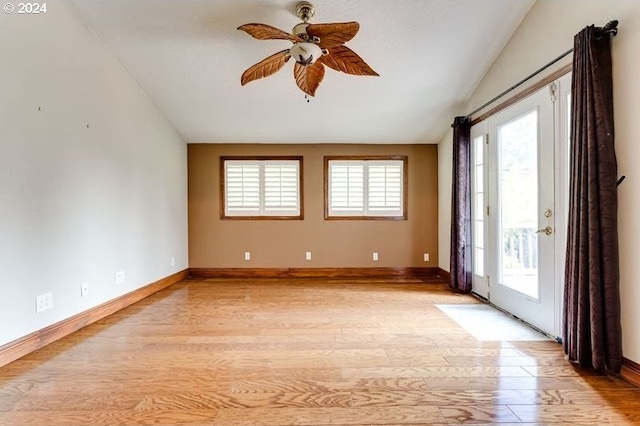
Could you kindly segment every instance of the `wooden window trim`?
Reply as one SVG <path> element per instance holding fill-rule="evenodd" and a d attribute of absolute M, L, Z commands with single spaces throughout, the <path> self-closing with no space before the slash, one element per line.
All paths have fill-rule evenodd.
<path fill-rule="evenodd" d="M 408 155 L 390 155 L 386 156 L 324 156 L 324 175 L 323 179 L 324 189 L 324 220 L 375 220 L 398 221 L 404 221 L 408 219 Z M 347 161 L 403 161 L 403 198 L 402 202 L 403 212 L 402 216 L 337 216 L 329 214 L 329 162 L 334 160 Z"/>
<path fill-rule="evenodd" d="M 220 220 L 304 220 L 304 179 L 303 156 L 220 156 L 219 167 Z M 299 161 L 299 215 L 291 216 L 229 216 L 225 214 L 225 207 L 226 203 L 225 196 L 225 161 Z"/>

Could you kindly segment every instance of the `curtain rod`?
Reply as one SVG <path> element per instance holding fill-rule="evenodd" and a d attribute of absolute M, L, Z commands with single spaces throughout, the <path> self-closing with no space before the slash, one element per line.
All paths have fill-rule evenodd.
<path fill-rule="evenodd" d="M 514 85 L 504 91 L 484 104 L 474 110 L 465 117 L 469 121 L 473 115 L 482 110 L 529 80 L 540 73 L 570 54 L 575 50 L 571 48 L 554 59 L 541 67 Z M 616 35 L 618 30 L 617 31 L 618 20 L 612 20 L 602 27 L 596 27 L 595 30 L 598 36 L 601 37 L 604 35 Z"/>

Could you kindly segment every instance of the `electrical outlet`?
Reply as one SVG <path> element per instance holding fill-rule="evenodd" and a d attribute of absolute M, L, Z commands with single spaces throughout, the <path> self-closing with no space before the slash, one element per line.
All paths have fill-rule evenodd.
<path fill-rule="evenodd" d="M 171 257 L 170 260 L 170 264 L 172 267 L 175 266 L 176 260 L 175 262 L 175 257 Z"/>
<path fill-rule="evenodd" d="M 81 285 L 81 297 L 84 297 L 88 295 L 89 293 L 89 286 L 87 282 L 82 282 Z"/>
<path fill-rule="evenodd" d="M 430 256 L 429 253 L 424 253 L 423 258 L 424 258 L 424 262 L 428 262 L 430 260 Z"/>
<path fill-rule="evenodd" d="M 312 259 L 312 255 L 310 251 L 307 251 L 305 254 L 305 258 L 307 261 Z"/>
<path fill-rule="evenodd" d="M 52 297 L 52 293 L 45 293 L 47 294 L 40 295 L 36 297 L 36 313 L 40 313 L 47 310 L 52 309 L 53 305 Z"/>
<path fill-rule="evenodd" d="M 372 257 L 373 261 L 378 261 L 378 252 L 373 252 Z"/>
<path fill-rule="evenodd" d="M 247 261 L 251 260 L 251 253 L 249 252 L 245 252 L 244 255 L 244 260 Z"/>
<path fill-rule="evenodd" d="M 47 309 L 46 308 L 45 295 L 41 295 L 36 297 L 36 313 L 38 313 L 42 312 Z"/>
<path fill-rule="evenodd" d="M 126 280 L 125 275 L 125 271 L 118 271 L 115 276 L 116 284 L 124 284 Z"/>

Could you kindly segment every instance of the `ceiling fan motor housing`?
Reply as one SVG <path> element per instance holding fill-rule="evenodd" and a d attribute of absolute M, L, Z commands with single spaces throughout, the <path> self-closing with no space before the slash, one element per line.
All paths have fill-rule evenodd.
<path fill-rule="evenodd" d="M 309 35 L 308 35 L 306 30 L 309 25 L 308 23 L 304 22 L 302 22 L 293 27 L 292 32 L 292 34 L 301 38 L 305 40 L 309 40 Z"/>

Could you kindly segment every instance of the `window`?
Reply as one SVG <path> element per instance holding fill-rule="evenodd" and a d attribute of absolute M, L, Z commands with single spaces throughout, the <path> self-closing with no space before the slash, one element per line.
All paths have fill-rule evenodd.
<path fill-rule="evenodd" d="M 325 157 L 325 219 L 382 219 L 403 220 L 407 219 L 407 156 L 386 156 L 384 157 Z"/>
<path fill-rule="evenodd" d="M 221 193 L 221 218 L 228 219 L 303 219 L 302 200 L 302 157 L 221 157 L 221 181 L 224 187 Z"/>

